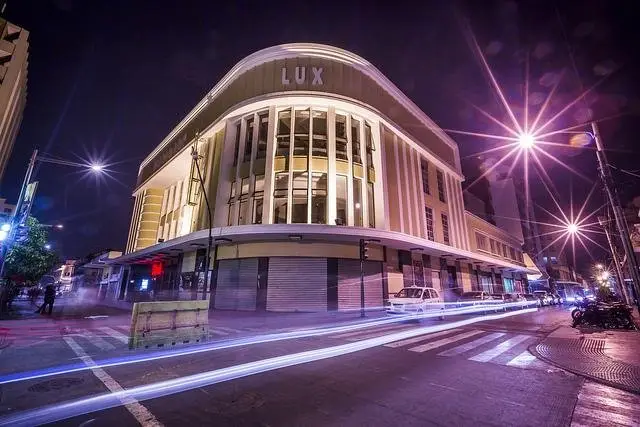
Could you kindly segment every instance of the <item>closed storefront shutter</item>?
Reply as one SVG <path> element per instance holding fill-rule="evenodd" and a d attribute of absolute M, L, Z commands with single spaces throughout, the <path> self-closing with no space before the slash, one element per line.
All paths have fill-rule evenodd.
<path fill-rule="evenodd" d="M 257 258 L 245 258 L 247 259 L 219 260 L 217 286 L 215 296 L 215 309 L 241 310 L 255 310 L 256 306 L 257 284 L 257 270 L 258 262 Z"/>
<path fill-rule="evenodd" d="M 267 295 L 267 311 L 327 311 L 327 258 L 308 258 L 270 257 L 269 261 Z"/>
<path fill-rule="evenodd" d="M 338 309 L 342 310 L 359 309 L 361 305 L 360 292 L 360 261 L 351 259 L 340 259 L 338 262 Z M 383 294 L 382 263 L 377 261 L 364 261 L 364 268 L 365 307 L 369 308 L 374 307 L 382 307 L 383 303 Z"/>

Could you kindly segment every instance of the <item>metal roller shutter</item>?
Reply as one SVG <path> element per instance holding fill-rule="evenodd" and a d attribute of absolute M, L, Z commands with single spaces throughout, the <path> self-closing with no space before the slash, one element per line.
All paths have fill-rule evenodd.
<path fill-rule="evenodd" d="M 267 311 L 327 311 L 327 258 L 307 258 L 271 257 L 269 261 L 267 295 Z"/>
<path fill-rule="evenodd" d="M 218 268 L 218 277 L 215 298 L 215 309 L 240 310 L 255 310 L 256 305 L 257 285 L 257 258 L 247 258 L 245 259 L 220 260 Z"/>
<path fill-rule="evenodd" d="M 340 259 L 338 262 L 338 310 L 359 309 L 361 304 L 360 293 L 360 261 L 352 259 Z M 364 261 L 364 268 L 365 307 L 370 308 L 383 306 L 383 292 L 382 263 L 377 261 Z"/>

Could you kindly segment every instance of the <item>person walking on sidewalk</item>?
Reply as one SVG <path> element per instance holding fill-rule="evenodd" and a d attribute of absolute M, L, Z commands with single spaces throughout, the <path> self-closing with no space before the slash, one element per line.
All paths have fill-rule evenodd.
<path fill-rule="evenodd" d="M 44 302 L 36 312 L 42 314 L 46 311 L 46 307 L 48 306 L 48 313 L 46 314 L 52 315 L 53 305 L 55 300 L 55 296 L 56 292 L 54 287 L 51 285 L 47 285 L 44 295 Z"/>

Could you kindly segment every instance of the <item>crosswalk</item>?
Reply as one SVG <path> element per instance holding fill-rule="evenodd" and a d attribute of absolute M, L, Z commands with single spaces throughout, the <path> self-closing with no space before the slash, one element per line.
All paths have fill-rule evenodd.
<path fill-rule="evenodd" d="M 433 352 L 440 357 L 463 357 L 471 361 L 481 363 L 494 363 L 522 369 L 556 370 L 528 352 L 527 347 L 535 341 L 535 335 L 505 331 L 488 331 L 483 329 L 457 328 L 399 340 L 387 343 L 384 347 L 409 351 L 413 353 L 422 353 Z M 353 342 L 388 335 L 413 329 L 416 327 L 404 324 L 382 327 L 375 330 L 364 330 L 334 335 L 330 337 Z"/>
<path fill-rule="evenodd" d="M 630 426 L 640 426 L 640 396 L 603 385 L 595 383 L 590 381 L 586 381 L 581 388 L 574 410 L 572 420 L 571 427 L 592 427 L 605 425 L 609 427 Z"/>

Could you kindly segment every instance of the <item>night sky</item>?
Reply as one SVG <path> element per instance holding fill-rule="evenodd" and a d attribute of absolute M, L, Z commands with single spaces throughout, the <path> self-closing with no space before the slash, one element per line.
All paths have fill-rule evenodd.
<path fill-rule="evenodd" d="M 237 61 L 259 49 L 287 42 L 322 42 L 352 51 L 372 62 L 444 129 L 505 133 L 471 106 L 471 102 L 502 120 L 506 117 L 469 42 L 473 34 L 511 103 L 523 106 L 524 82 L 528 63 L 530 108 L 538 108 L 556 80 L 565 71 L 548 115 L 558 111 L 585 89 L 605 78 L 593 91 L 550 126 L 551 130 L 606 117 L 600 128 L 611 163 L 621 169 L 639 170 L 636 137 L 640 130 L 637 117 L 640 110 L 639 63 L 637 52 L 639 12 L 633 1 L 465 1 L 386 2 L 384 6 L 373 6 L 378 2 L 287 2 L 137 1 L 9 0 L 4 17 L 30 31 L 30 47 L 27 108 L 1 191 L 2 196 L 15 201 L 32 148 L 37 146 L 45 153 L 72 160 L 95 158 L 111 163 L 112 177 L 97 181 L 69 167 L 41 164 L 36 177 L 40 181 L 34 214 L 44 223 L 62 222 L 66 228 L 52 236 L 52 245 L 66 257 L 79 257 L 104 248 L 124 249 L 132 206 L 131 194 L 140 162 Z M 551 154 L 585 174 L 590 182 L 549 161 L 544 164 L 557 189 L 561 205 L 568 210 L 570 190 L 576 205 L 586 199 L 596 175 L 594 150 L 590 148 L 552 148 Z M 462 156 L 470 156 L 496 144 L 482 138 L 451 135 L 459 143 Z M 559 214 L 537 178 L 531 187 L 535 202 Z M 625 200 L 635 196 L 636 178 L 617 173 Z M 597 189 L 588 207 L 595 208 L 604 203 L 601 191 Z M 592 260 L 584 250 L 578 253 L 578 264 L 586 265 Z M 604 258 L 604 252 L 591 244 L 593 257 Z M 478 159 L 488 165 L 501 157 L 497 155 Z"/>

